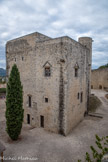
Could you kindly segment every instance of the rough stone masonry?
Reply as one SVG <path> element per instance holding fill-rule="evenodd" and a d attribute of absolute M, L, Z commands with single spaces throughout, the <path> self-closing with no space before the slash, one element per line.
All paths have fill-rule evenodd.
<path fill-rule="evenodd" d="M 87 111 L 89 102 L 90 89 L 91 73 L 91 68 L 92 46 L 92 38 L 87 37 L 83 37 L 79 38 L 78 42 L 74 40 L 67 36 L 56 38 L 53 39 L 37 32 L 30 34 L 7 42 L 6 47 L 7 76 L 9 77 L 10 72 L 13 64 L 17 64 L 19 70 L 23 87 L 23 95 L 24 103 L 23 101 L 24 111 L 24 122 L 34 127 L 41 127 L 52 132 L 58 133 L 66 135 L 83 119 L 84 115 Z"/>

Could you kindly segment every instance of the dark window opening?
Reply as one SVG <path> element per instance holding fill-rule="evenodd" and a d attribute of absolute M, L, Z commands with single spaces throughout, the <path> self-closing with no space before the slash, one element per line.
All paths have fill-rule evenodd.
<path fill-rule="evenodd" d="M 22 62 L 24 59 L 24 57 L 22 57 Z"/>
<path fill-rule="evenodd" d="M 16 63 L 16 59 L 15 57 L 15 61 Z"/>
<path fill-rule="evenodd" d="M 31 96 L 28 96 L 29 107 L 31 107 Z"/>
<path fill-rule="evenodd" d="M 102 89 L 102 85 L 99 85 L 99 89 Z"/>
<path fill-rule="evenodd" d="M 27 124 L 30 124 L 30 114 L 27 114 Z"/>
<path fill-rule="evenodd" d="M 91 85 L 91 89 L 93 89 L 93 85 Z"/>
<path fill-rule="evenodd" d="M 45 98 L 45 102 L 49 103 L 48 102 L 48 98 Z"/>
<path fill-rule="evenodd" d="M 81 96 L 80 101 L 83 102 L 83 92 L 81 92 Z"/>
<path fill-rule="evenodd" d="M 45 76 L 48 77 L 52 74 L 51 73 L 50 67 L 45 67 Z"/>
<path fill-rule="evenodd" d="M 77 99 L 79 99 L 79 92 L 77 95 Z"/>
<path fill-rule="evenodd" d="M 79 69 L 75 68 L 75 77 L 78 77 L 78 70 Z"/>
<path fill-rule="evenodd" d="M 40 116 L 40 126 L 44 128 L 44 116 Z"/>

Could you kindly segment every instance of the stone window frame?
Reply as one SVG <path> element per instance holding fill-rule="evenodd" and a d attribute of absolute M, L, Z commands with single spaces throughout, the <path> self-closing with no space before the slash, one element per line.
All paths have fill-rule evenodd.
<path fill-rule="evenodd" d="M 50 78 L 51 76 L 52 70 L 51 69 L 52 65 L 47 61 L 43 66 L 44 70 L 44 76 Z M 45 70 L 48 69 L 49 69 L 49 72 Z"/>
<path fill-rule="evenodd" d="M 50 66 L 46 66 L 44 69 L 44 73 L 45 77 L 50 77 L 51 75 L 51 70 Z"/>

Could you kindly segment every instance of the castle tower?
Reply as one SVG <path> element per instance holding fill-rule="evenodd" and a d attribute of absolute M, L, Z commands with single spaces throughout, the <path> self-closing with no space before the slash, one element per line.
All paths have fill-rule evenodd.
<path fill-rule="evenodd" d="M 79 42 L 74 41 L 74 40 L 67 36 L 65 36 L 53 39 L 46 36 L 37 32 L 30 34 L 7 42 L 6 47 L 7 73 L 8 78 L 13 65 L 16 64 L 19 70 L 24 93 L 23 97 L 24 117 L 24 123 L 29 124 L 34 128 L 35 127 L 39 128 L 41 127 L 52 132 L 59 133 L 65 135 L 67 135 L 84 117 L 85 112 L 87 112 L 87 107 L 89 104 L 90 87 L 91 69 L 92 45 L 92 39 L 87 37 L 79 38 Z"/>
<path fill-rule="evenodd" d="M 89 59 L 89 64 L 91 64 L 92 58 L 92 42 L 93 42 L 92 38 L 88 37 L 80 37 L 78 40 L 78 42 L 86 47 L 90 50 L 90 59 L 89 57 L 90 61 Z"/>
<path fill-rule="evenodd" d="M 92 42 L 93 42 L 92 38 L 88 37 L 80 37 L 78 40 L 78 42 L 90 50 L 90 52 L 87 58 L 87 66 L 86 64 L 87 68 L 87 73 L 88 71 L 87 78 L 87 111 L 88 113 L 89 101 L 89 97 L 91 93 L 91 71 L 92 57 Z"/>

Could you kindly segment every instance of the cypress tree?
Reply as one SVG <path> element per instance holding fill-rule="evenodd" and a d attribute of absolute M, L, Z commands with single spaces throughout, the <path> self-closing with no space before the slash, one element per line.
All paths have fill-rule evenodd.
<path fill-rule="evenodd" d="M 19 135 L 20 135 L 22 126 L 23 118 L 24 109 L 23 108 L 23 88 L 21 84 L 20 78 L 20 74 L 19 72 L 16 64 L 14 64 L 11 71 L 9 79 L 7 84 L 7 88 L 6 103 L 6 114 L 5 112 L 6 119 L 6 130 L 9 136 L 12 140 L 17 140 Z"/>

